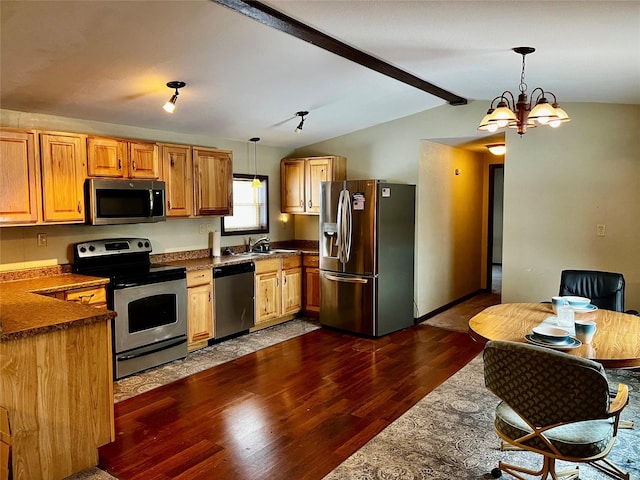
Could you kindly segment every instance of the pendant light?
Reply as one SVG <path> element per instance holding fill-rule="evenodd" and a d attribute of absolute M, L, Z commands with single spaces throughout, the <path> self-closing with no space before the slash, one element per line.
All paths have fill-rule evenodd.
<path fill-rule="evenodd" d="M 261 188 L 262 186 L 261 182 L 257 177 L 257 144 L 260 140 L 260 138 L 258 137 L 254 137 L 249 140 L 250 141 L 254 143 L 254 178 L 251 184 L 252 188 Z"/>

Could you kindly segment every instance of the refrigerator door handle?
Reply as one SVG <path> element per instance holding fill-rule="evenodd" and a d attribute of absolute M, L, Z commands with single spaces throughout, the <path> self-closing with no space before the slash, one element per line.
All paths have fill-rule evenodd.
<path fill-rule="evenodd" d="M 339 282 L 350 283 L 364 284 L 368 283 L 368 279 L 365 278 L 349 277 L 338 276 L 326 273 L 324 273 L 324 277 L 330 280 Z"/>
<path fill-rule="evenodd" d="M 350 192 L 344 188 L 340 193 L 338 202 L 337 217 L 337 236 L 338 258 L 343 264 L 348 262 L 350 257 L 351 245 L 352 215 L 351 211 Z"/>

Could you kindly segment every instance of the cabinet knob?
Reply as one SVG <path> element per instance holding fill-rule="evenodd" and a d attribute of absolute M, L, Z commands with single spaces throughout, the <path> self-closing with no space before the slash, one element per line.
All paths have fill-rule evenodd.
<path fill-rule="evenodd" d="M 82 213 L 82 210 L 80 201 L 78 201 L 77 205 L 77 209 L 78 213 Z"/>
<path fill-rule="evenodd" d="M 122 159 L 120 158 L 118 158 L 118 170 L 122 170 Z"/>
<path fill-rule="evenodd" d="M 300 202 L 300 207 L 303 208 L 304 208 L 304 203 L 302 199 Z"/>
<path fill-rule="evenodd" d="M 134 159 L 132 162 L 132 170 L 135 171 L 136 171 L 136 162 Z"/>
<path fill-rule="evenodd" d="M 310 199 L 308 202 L 308 208 L 311 208 L 312 206 L 312 202 Z"/>

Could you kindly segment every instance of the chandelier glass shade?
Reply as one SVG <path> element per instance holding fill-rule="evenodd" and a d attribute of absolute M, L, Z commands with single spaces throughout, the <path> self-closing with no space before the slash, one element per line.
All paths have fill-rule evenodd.
<path fill-rule="evenodd" d="M 555 94 L 538 87 L 531 92 L 531 101 L 526 93 L 527 85 L 525 81 L 525 58 L 527 54 L 533 53 L 535 49 L 531 47 L 517 47 L 512 50 L 522 56 L 522 67 L 517 102 L 511 91 L 506 91 L 492 100 L 490 107 L 478 126 L 478 130 L 483 131 L 494 132 L 503 128 L 515 128 L 518 134 L 523 135 L 528 128 L 533 128 L 539 125 L 548 125 L 555 128 L 571 120 L 566 111 L 559 107 Z M 546 97 L 550 96 L 554 99 L 552 104 Z"/>

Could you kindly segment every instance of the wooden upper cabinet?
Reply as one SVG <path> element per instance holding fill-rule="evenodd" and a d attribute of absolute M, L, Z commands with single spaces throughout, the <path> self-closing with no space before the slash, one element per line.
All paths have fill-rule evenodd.
<path fill-rule="evenodd" d="M 89 177 L 123 177 L 128 164 L 127 162 L 128 156 L 126 142 L 121 142 L 116 139 L 95 137 L 89 137 L 87 140 L 87 172 Z"/>
<path fill-rule="evenodd" d="M 160 179 L 160 165 L 157 144 L 112 138 L 98 137 L 88 137 L 87 142 L 87 174 L 91 177 L 102 177 L 148 179 Z"/>
<path fill-rule="evenodd" d="M 333 160 L 329 158 L 318 158 L 306 160 L 305 196 L 306 204 L 306 213 L 315 214 L 320 214 L 320 204 L 321 200 L 320 193 L 321 182 L 333 180 Z"/>
<path fill-rule="evenodd" d="M 166 213 L 168 217 L 187 217 L 193 215 L 193 204 L 194 188 L 192 174 L 192 155 L 191 148 L 187 146 L 177 145 L 160 144 L 160 149 L 162 161 L 162 168 L 166 185 L 166 192 L 167 204 Z"/>
<path fill-rule="evenodd" d="M 282 212 L 291 213 L 305 213 L 305 163 L 304 159 L 285 159 L 281 161 L 281 208 Z"/>
<path fill-rule="evenodd" d="M 40 134 L 43 201 L 43 222 L 85 222 L 83 186 L 86 168 L 86 135 L 49 132 L 44 132 Z"/>
<path fill-rule="evenodd" d="M 193 163 L 195 194 L 195 215 L 229 215 L 233 214 L 232 201 L 233 175 L 232 152 L 226 151 L 193 147 Z"/>
<path fill-rule="evenodd" d="M 281 164 L 281 211 L 285 213 L 318 215 L 320 211 L 320 187 L 322 181 L 333 181 L 346 179 L 346 158 L 337 156 L 327 156 L 325 157 L 311 157 L 295 159 L 282 159 Z"/>
<path fill-rule="evenodd" d="M 26 131 L 0 130 L 0 223 L 15 224 L 24 224 L 35 223 L 41 220 L 41 198 L 40 165 L 37 133 L 33 131 Z"/>
<path fill-rule="evenodd" d="M 160 178 L 160 170 L 158 154 L 158 145 L 154 143 L 129 142 L 129 163 L 130 167 L 129 174 L 131 178 L 142 179 L 156 179 Z"/>

